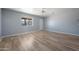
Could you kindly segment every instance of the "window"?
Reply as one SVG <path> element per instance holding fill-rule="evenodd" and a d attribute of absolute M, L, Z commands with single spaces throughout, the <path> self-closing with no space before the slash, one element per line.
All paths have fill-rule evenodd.
<path fill-rule="evenodd" d="M 23 17 L 21 18 L 22 24 L 22 25 L 26 26 L 27 25 L 32 25 L 32 18 L 30 17 Z"/>

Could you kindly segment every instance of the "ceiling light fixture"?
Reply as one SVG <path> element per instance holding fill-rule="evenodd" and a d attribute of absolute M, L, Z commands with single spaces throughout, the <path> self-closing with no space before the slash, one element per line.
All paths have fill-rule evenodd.
<path fill-rule="evenodd" d="M 41 12 L 43 17 L 44 17 L 46 12 L 46 8 L 42 8 L 42 11 Z"/>
<path fill-rule="evenodd" d="M 42 13 L 45 13 L 46 12 L 44 8 L 42 8 Z"/>

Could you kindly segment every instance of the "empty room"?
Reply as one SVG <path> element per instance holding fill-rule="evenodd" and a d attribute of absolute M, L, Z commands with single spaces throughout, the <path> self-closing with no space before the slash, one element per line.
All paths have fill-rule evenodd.
<path fill-rule="evenodd" d="M 0 8 L 0 51 L 79 51 L 79 8 Z"/>

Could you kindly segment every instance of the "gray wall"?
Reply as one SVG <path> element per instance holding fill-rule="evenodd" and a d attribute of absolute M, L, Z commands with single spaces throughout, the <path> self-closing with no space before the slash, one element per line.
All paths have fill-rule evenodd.
<path fill-rule="evenodd" d="M 41 21 L 40 23 L 40 19 L 43 19 L 40 17 L 31 15 L 23 13 L 10 10 L 6 9 L 2 9 L 2 34 L 3 36 L 8 35 L 22 33 L 32 31 L 37 31 L 41 29 L 39 28 L 43 25 L 40 25 Z M 33 26 L 22 26 L 21 23 L 22 25 L 21 18 L 22 17 L 24 16 L 31 16 L 33 19 Z"/>
<path fill-rule="evenodd" d="M 10 10 L 4 9 L 2 9 L 2 20 L 1 24 L 2 22 L 2 25 L 0 24 L 2 27 L 2 34 L 3 36 L 8 35 L 21 33 L 33 31 L 43 30 L 41 29 L 47 30 L 53 32 L 61 32 L 74 34 L 79 35 L 79 9 L 71 9 L 67 8 L 69 9 L 65 8 L 67 9 L 57 8 L 59 9 L 55 8 L 53 9 L 54 13 L 52 15 L 47 18 L 43 18 L 36 16 L 31 15 L 23 13 Z M 21 21 L 21 17 L 23 17 L 24 16 L 29 16 L 33 17 L 33 26 L 22 26 L 21 23 L 22 25 Z M 1 26 L 0 29 L 1 31 Z M 0 20 L 1 21 L 1 19 Z"/>
<path fill-rule="evenodd" d="M 1 35 L 1 7 L 0 9 L 0 37 Z"/>
<path fill-rule="evenodd" d="M 79 9 L 73 9 L 75 8 L 71 9 L 67 8 L 66 9 L 62 8 L 58 9 L 57 8 L 52 10 L 55 12 L 51 15 L 51 16 L 44 20 L 45 26 L 44 26 L 46 30 L 53 32 L 61 32 L 73 34 L 79 35 Z"/>

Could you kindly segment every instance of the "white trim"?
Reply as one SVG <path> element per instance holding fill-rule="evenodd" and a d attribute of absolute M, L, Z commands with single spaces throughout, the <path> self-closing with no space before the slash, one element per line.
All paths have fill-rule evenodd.
<path fill-rule="evenodd" d="M 79 35 L 70 33 L 63 32 L 55 31 L 50 31 L 46 29 L 45 28 L 46 31 L 53 32 L 60 33 L 64 34 L 69 35 L 79 36 Z"/>
<path fill-rule="evenodd" d="M 37 31 L 33 31 L 22 33 L 15 34 L 9 35 L 1 36 L 0 38 L 10 37 L 11 36 L 15 36 L 25 34 L 36 32 L 41 31 L 39 30 Z"/>
<path fill-rule="evenodd" d="M 70 33 L 61 32 L 55 31 L 51 31 L 54 32 L 63 34 L 70 35 L 79 36 L 79 35 Z M 49 32 L 51 32 L 50 30 Z"/>
<path fill-rule="evenodd" d="M 42 30 L 37 30 L 39 31 L 33 31 L 22 33 L 14 34 L 10 35 L 2 36 L 0 38 L 4 38 L 7 37 L 19 35 L 31 33 L 40 31 Z M 55 31 L 49 31 L 50 32 L 54 33 L 52 32 L 60 33 L 64 34 L 69 35 L 79 36 L 79 35 L 74 34 L 70 33 L 61 32 Z M 49 30 L 45 30 L 47 31 Z"/>

